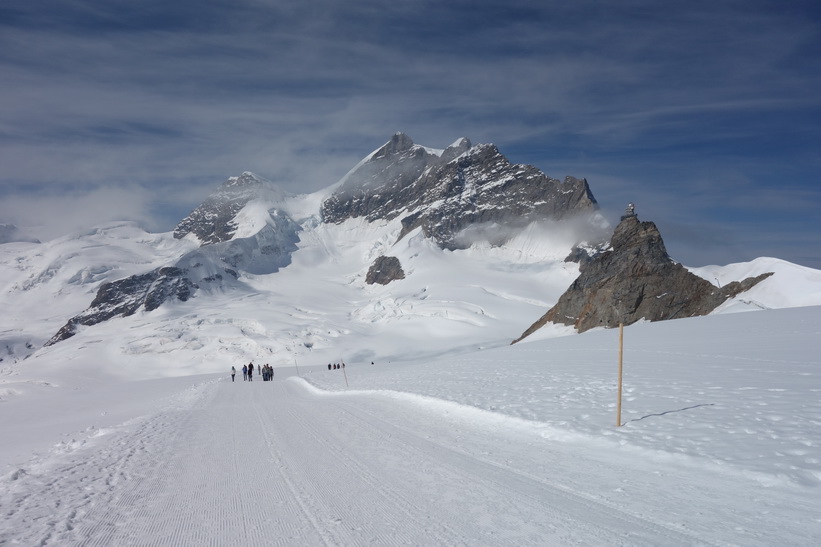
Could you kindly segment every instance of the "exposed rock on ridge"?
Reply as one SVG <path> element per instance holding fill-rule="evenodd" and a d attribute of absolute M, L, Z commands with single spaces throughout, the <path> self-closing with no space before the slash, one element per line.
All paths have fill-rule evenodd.
<path fill-rule="evenodd" d="M 245 172 L 238 177 L 231 177 L 215 192 L 176 226 L 173 234 L 175 238 L 180 239 L 189 234 L 193 234 L 205 245 L 230 240 L 236 232 L 237 226 L 233 218 L 253 199 L 259 198 L 266 189 L 265 181 L 250 172 Z"/>
<path fill-rule="evenodd" d="M 145 274 L 132 276 L 121 280 L 103 284 L 99 289 L 95 298 L 86 310 L 68 321 L 44 346 L 49 346 L 75 335 L 79 325 L 90 326 L 118 316 L 131 316 L 143 306 L 147 312 L 154 310 L 171 297 L 186 302 L 197 287 L 186 276 L 186 270 L 174 267 L 163 267 Z"/>
<path fill-rule="evenodd" d="M 347 179 L 343 185 L 323 203 L 321 213 L 324 222 L 339 223 L 349 218 L 364 217 L 368 220 L 392 219 L 404 214 L 400 238 L 418 227 L 442 247 L 451 249 L 468 247 L 472 241 L 461 236 L 467 228 L 482 224 L 498 224 L 506 226 L 523 226 L 535 220 L 560 220 L 579 213 L 596 211 L 598 207 L 586 180 L 568 177 L 563 181 L 551 178 L 532 166 L 511 164 L 494 145 L 484 144 L 473 146 L 464 138 L 442 152 L 441 157 L 415 144 L 406 135 L 398 133 Z"/>
<path fill-rule="evenodd" d="M 397 257 L 383 255 L 376 259 L 369 269 L 366 276 L 366 283 L 371 284 L 377 284 L 386 285 L 392 281 L 405 278 L 405 274 Z"/>
<path fill-rule="evenodd" d="M 720 288 L 693 274 L 669 257 L 658 229 L 653 222 L 640 222 L 633 213 L 622 218 L 611 239 L 611 249 L 600 254 L 587 263 L 582 263 L 579 277 L 548 312 L 521 335 L 514 343 L 528 336 L 549 322 L 574 326 L 580 333 L 595 327 L 613 327 L 621 323 L 628 325 L 642 319 L 654 321 L 704 315 L 708 314 L 728 299 L 749 289 L 773 273 L 769 273 L 728 284 Z"/>

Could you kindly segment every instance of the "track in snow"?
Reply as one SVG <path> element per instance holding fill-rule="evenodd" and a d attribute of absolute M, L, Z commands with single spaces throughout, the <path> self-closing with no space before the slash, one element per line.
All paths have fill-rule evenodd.
<path fill-rule="evenodd" d="M 273 382 L 212 382 L 199 389 L 198 397 L 124 426 L 119 432 L 96 439 L 88 447 L 47 460 L 11 481 L 9 492 L 2 495 L 0 544 L 109 546 L 114 545 L 479 545 L 593 544 L 598 545 L 690 545 L 708 542 L 663 523 L 628 513 L 562 485 L 566 477 L 553 476 L 551 455 L 534 451 L 503 431 L 458 425 L 406 403 L 374 395 L 361 394 L 317 396 L 295 380 L 277 380 Z"/>

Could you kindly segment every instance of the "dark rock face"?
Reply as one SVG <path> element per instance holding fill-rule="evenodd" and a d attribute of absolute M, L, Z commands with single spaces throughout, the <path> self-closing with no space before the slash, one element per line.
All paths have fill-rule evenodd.
<path fill-rule="evenodd" d="M 392 281 L 406 278 L 398 258 L 384 255 L 377 258 L 371 266 L 366 276 L 366 283 L 371 284 L 377 284 L 386 285 Z"/>
<path fill-rule="evenodd" d="M 586 181 L 568 177 L 563 181 L 550 178 L 533 166 L 511 164 L 494 145 L 478 145 L 473 147 L 467 139 L 462 139 L 438 156 L 414 144 L 408 136 L 399 133 L 347 179 L 343 184 L 322 206 L 323 222 L 339 223 L 349 218 L 364 217 L 368 220 L 392 219 L 404 214 L 400 238 L 420 226 L 425 235 L 435 240 L 441 247 L 450 249 L 465 248 L 472 244 L 470 229 L 480 225 L 498 225 L 513 228 L 526 225 L 531 221 L 548 219 L 559 220 L 579 213 L 596 211 L 598 207 Z"/>
<path fill-rule="evenodd" d="M 749 289 L 773 273 L 769 273 L 739 282 L 734 282 L 720 288 L 693 274 L 669 258 L 659 231 L 653 222 L 640 222 L 635 215 L 626 215 L 617 227 L 611 240 L 611 249 L 580 265 L 581 274 L 554 306 L 514 342 L 521 340 L 549 322 L 571 325 L 581 332 L 597 327 L 613 327 L 621 323 L 628 325 L 642 319 L 652 321 L 706 315 L 728 299 Z"/>
<path fill-rule="evenodd" d="M 195 235 L 204 245 L 230 240 L 238 227 L 233 223 L 234 216 L 251 200 L 257 197 L 263 185 L 262 181 L 251 173 L 247 172 L 238 177 L 232 177 L 176 226 L 173 234 L 175 238 L 180 239 L 191 233 Z"/>
<path fill-rule="evenodd" d="M 340 223 L 349 218 L 364 217 L 371 222 L 381 219 L 391 220 L 406 209 L 405 203 L 410 199 L 406 189 L 423 174 L 428 167 L 440 163 L 440 158 L 421 147 L 415 145 L 409 137 L 401 133 L 397 133 L 381 148 L 372 154 L 371 158 L 350 174 L 346 181 L 321 205 L 321 215 L 324 222 L 333 223 Z"/>
<path fill-rule="evenodd" d="M 118 281 L 102 284 L 88 309 L 68 321 L 44 346 L 49 346 L 73 336 L 76 332 L 78 325 L 94 325 L 117 316 L 131 316 L 141 308 L 151 312 L 172 297 L 182 301 L 187 301 L 198 287 L 187 278 L 185 270 L 174 267 L 163 267 L 145 274 L 132 276 Z"/>

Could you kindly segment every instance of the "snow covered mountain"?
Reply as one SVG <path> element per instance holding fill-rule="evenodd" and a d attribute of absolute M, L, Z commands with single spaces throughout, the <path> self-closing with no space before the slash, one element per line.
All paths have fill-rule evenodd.
<path fill-rule="evenodd" d="M 277 536 L 298 544 L 444 544 L 541 545 L 555 543 L 660 545 L 814 545 L 821 536 L 816 504 L 821 471 L 817 432 L 821 383 L 817 346 L 821 299 L 821 272 L 768 257 L 741 264 L 684 269 L 670 260 L 652 223 L 631 219 L 611 236 L 585 181 L 550 179 L 531 167 L 510 165 L 491 145 L 473 146 L 464 138 L 442 151 L 423 148 L 398 134 L 334 185 L 312 195 L 290 196 L 252 172 L 233 177 L 168 233 L 150 234 L 131 222 L 110 223 L 41 243 L 14 235 L 0 247 L 0 484 L 0 544 L 44 544 L 201 543 L 204 534 L 223 545 L 267 545 Z M 572 325 L 549 323 L 514 346 L 509 342 L 554 304 L 571 320 L 583 314 L 558 304 L 577 281 L 592 299 L 622 289 L 597 285 L 615 271 L 640 284 L 641 301 L 622 311 L 638 322 L 627 330 L 623 415 L 616 416 L 616 332 L 598 327 L 579 335 Z M 655 283 L 691 276 L 702 292 L 722 296 L 713 316 L 649 323 L 645 305 L 675 300 Z M 232 382 L 227 371 L 250 361 L 278 366 L 275 382 Z M 250 505 L 262 509 L 229 519 L 225 509 Z M 237 465 L 247 454 L 264 465 Z M 329 362 L 347 362 L 347 369 L 328 371 Z M 759 279 L 740 293 L 737 281 Z"/>
<path fill-rule="evenodd" d="M 339 182 L 311 195 L 292 196 L 252 172 L 231 178 L 169 233 L 152 235 L 130 223 L 111 224 L 44 243 L 16 242 L 0 245 L 3 308 L 14 311 L 0 319 L 0 336 L 5 347 L 4 359 L 19 360 L 33 355 L 32 366 L 57 367 L 118 366 L 111 372 L 147 377 L 209 372 L 251 359 L 288 367 L 296 363 L 395 361 L 450 355 L 507 344 L 552 306 L 579 274 L 579 265 L 564 259 L 580 246 L 594 246 L 608 239 L 610 228 L 600 214 L 587 181 L 568 177 L 563 182 L 546 176 L 534 167 L 510 164 L 493 145 L 474 145 L 462 138 L 443 151 L 415 145 L 406 135 L 396 134 L 382 147 L 367 156 Z M 753 289 L 725 303 L 718 311 L 821 304 L 821 272 L 770 259 L 763 259 L 755 267 L 776 273 Z M 693 272 L 709 280 L 738 281 L 745 265 Z M 780 281 L 788 275 L 795 282 L 796 269 L 805 290 L 800 298 Z M 540 337 L 571 333 L 570 327 L 554 325 L 539 332 Z"/>
<path fill-rule="evenodd" d="M 471 146 L 469 139 L 461 138 L 441 152 L 416 145 L 404 134 L 398 133 L 384 146 L 369 156 L 366 161 L 350 174 L 329 198 L 323 202 L 321 210 L 323 222 L 342 223 L 345 219 L 363 217 L 370 221 L 391 220 L 401 216 L 402 228 L 399 239 L 418 228 L 445 249 L 468 248 L 475 240 L 488 240 L 492 243 L 503 244 L 508 237 L 531 222 L 549 219 L 559 220 L 583 213 L 593 212 L 599 209 L 586 181 L 568 177 L 563 182 L 546 176 L 533 166 L 511 164 L 493 145 Z"/>

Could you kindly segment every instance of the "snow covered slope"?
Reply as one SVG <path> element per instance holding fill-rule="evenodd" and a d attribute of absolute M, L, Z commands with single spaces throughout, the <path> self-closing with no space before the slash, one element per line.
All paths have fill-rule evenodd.
<path fill-rule="evenodd" d="M 304 364 L 277 370 L 274 382 L 232 382 L 227 374 L 116 382 L 105 375 L 112 368 L 87 366 L 84 373 L 22 366 L 0 374 L 0 507 L 0 544 L 48 545 L 193 544 L 210 543 L 232 546 L 409 544 L 442 545 L 817 545 L 821 539 L 817 497 L 821 482 L 820 402 L 821 364 L 817 353 L 821 306 L 635 324 L 625 329 L 623 427 L 616 428 L 617 330 L 605 330 L 411 362 L 349 362 L 343 371 Z M 176 354 L 146 353 L 143 363 L 173 362 Z"/>
<path fill-rule="evenodd" d="M 752 277 L 769 272 L 777 272 L 773 278 L 765 280 L 750 290 L 726 302 L 713 313 L 728 313 L 766 309 L 775 309 L 806 306 L 821 306 L 821 271 L 794 264 L 776 258 L 762 257 L 747 263 L 740 263 L 723 266 L 708 266 L 700 268 L 690 268 L 691 272 L 717 285 L 725 285 L 729 282 L 747 277 Z"/>
<path fill-rule="evenodd" d="M 291 263 L 274 274 L 244 273 L 236 282 L 224 285 L 222 291 L 200 294 L 187 302 L 170 301 L 152 312 L 142 312 L 80 329 L 77 336 L 40 350 L 22 365 L 52 368 L 85 367 L 89 361 L 133 377 L 150 377 L 210 372 L 251 360 L 268 362 L 276 366 L 292 366 L 295 360 L 308 364 L 346 360 L 404 360 L 508 344 L 522 325 L 558 296 L 577 274 L 577 265 L 562 262 L 571 244 L 569 239 L 555 236 L 550 226 L 533 225 L 506 246 L 477 245 L 465 250 L 447 251 L 418 234 L 395 241 L 399 222 L 368 223 L 356 218 L 337 225 L 320 223 L 301 231 L 297 251 L 293 253 Z M 53 292 L 27 294 L 27 302 L 40 309 L 48 324 L 39 328 L 34 342 L 42 341 L 60 318 L 79 309 L 91 291 L 91 287 L 73 299 L 74 307 L 49 305 Z M 407 278 L 384 286 L 365 284 L 365 275 L 372 260 L 385 252 L 401 259 Z M 163 241 L 185 247 L 185 241 L 164 237 Z M 19 297 L 14 290 L 3 297 Z"/>
<path fill-rule="evenodd" d="M 0 321 L 0 359 L 5 363 L 24 358 L 38 349 L 71 317 L 86 308 L 102 284 L 143 272 L 164 265 L 196 247 L 194 242 L 176 240 L 169 234 L 152 234 L 146 232 L 132 222 L 105 224 L 42 243 L 17 242 L 0 245 Z"/>

